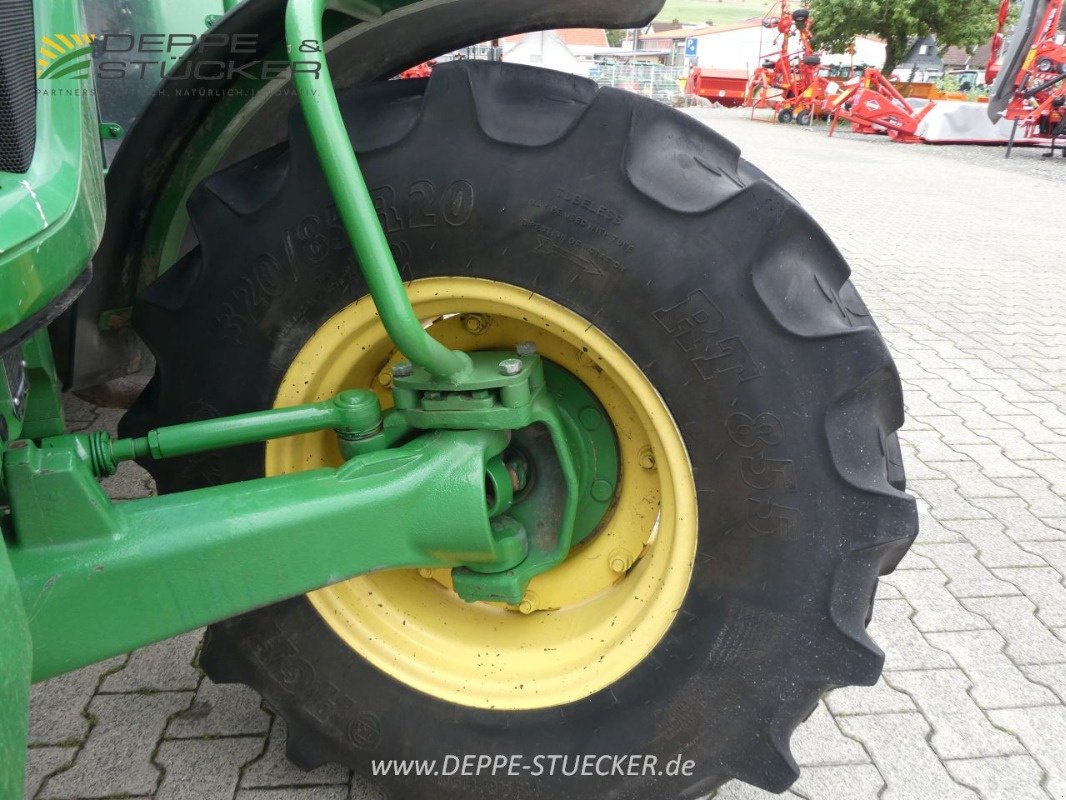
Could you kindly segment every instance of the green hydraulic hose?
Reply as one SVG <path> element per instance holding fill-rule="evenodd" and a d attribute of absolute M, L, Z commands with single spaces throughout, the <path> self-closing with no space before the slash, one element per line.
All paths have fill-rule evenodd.
<path fill-rule="evenodd" d="M 472 366 L 466 353 L 451 350 L 429 336 L 414 313 L 343 122 L 324 53 L 322 17 L 327 5 L 326 0 L 290 0 L 287 7 L 286 35 L 290 61 L 294 61 L 293 78 L 301 107 L 330 189 L 337 204 L 339 214 L 359 261 L 376 307 L 388 334 L 397 347 L 412 363 L 425 369 L 436 377 L 458 381 Z M 331 3 L 330 7 L 357 16 L 366 16 L 368 4 L 359 0 Z M 303 69 L 310 60 L 318 63 L 318 70 Z"/>

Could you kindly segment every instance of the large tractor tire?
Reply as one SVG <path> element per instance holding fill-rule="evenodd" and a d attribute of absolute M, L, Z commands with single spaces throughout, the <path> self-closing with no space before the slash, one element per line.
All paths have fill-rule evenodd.
<path fill-rule="evenodd" d="M 876 682 L 884 656 L 866 633 L 878 577 L 894 568 L 917 533 L 915 505 L 906 493 L 896 433 L 904 418 L 899 379 L 882 337 L 850 282 L 844 258 L 796 202 L 741 158 L 736 147 L 698 122 L 657 103 L 563 74 L 515 66 L 466 63 L 438 67 L 430 80 L 393 81 L 345 92 L 341 107 L 417 313 L 441 341 L 466 349 L 499 349 L 532 339 L 543 357 L 585 384 L 605 413 L 582 414 L 583 425 L 611 424 L 621 465 L 612 505 L 595 533 L 560 566 L 535 580 L 521 607 L 463 602 L 451 591 L 448 572 L 386 570 L 212 625 L 200 661 L 214 680 L 254 686 L 288 722 L 288 753 L 302 767 L 341 761 L 401 799 L 698 798 L 734 777 L 773 791 L 784 791 L 799 774 L 789 749 L 790 734 L 831 687 Z M 377 319 L 302 121 L 295 116 L 287 142 L 207 178 L 189 202 L 200 245 L 146 290 L 135 310 L 135 325 L 158 358 L 156 376 L 124 421 L 125 434 L 191 419 L 322 399 L 345 387 L 372 386 L 388 401 L 389 366 L 399 359 Z M 312 435 L 150 465 L 162 493 L 338 462 L 329 435 Z M 436 774 L 379 775 L 374 761 L 417 758 Z M 465 756 L 517 756 L 519 766 L 472 771 L 456 763 Z M 640 758 L 577 763 L 574 758 L 608 755 Z"/>

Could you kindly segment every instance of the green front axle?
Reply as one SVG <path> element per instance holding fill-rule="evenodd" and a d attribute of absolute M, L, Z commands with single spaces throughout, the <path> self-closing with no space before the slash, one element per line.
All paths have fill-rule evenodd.
<path fill-rule="evenodd" d="M 408 363 L 394 368 L 395 408 L 383 414 L 377 396 L 365 389 L 347 390 L 329 401 L 163 427 L 139 438 L 115 440 L 101 432 L 16 441 L 3 452 L 0 487 L 10 509 L 3 522 L 8 553 L 31 628 L 34 678 L 39 680 L 238 613 L 380 568 L 452 567 L 454 588 L 465 599 L 519 604 L 530 579 L 563 561 L 573 542 L 592 533 L 611 499 L 588 488 L 617 483 L 617 456 L 609 425 L 591 431 L 577 421 L 580 415 L 602 410 L 588 391 L 569 374 L 550 365 L 551 391 L 540 356 L 526 343 L 516 352 L 471 353 L 469 374 L 461 390 Z M 340 466 L 119 503 L 108 500 L 96 479 L 114 473 L 122 460 L 168 458 L 330 429 L 336 433 Z"/>

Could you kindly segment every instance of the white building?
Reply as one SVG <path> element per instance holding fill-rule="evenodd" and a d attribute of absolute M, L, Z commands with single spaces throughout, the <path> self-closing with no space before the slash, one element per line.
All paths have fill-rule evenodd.
<path fill-rule="evenodd" d="M 596 55 L 610 50 L 605 31 L 601 29 L 567 29 L 528 33 L 504 38 L 500 41 L 504 62 L 532 65 L 588 77 Z"/>
<path fill-rule="evenodd" d="M 767 59 L 776 60 L 781 50 L 780 33 L 774 28 L 764 28 L 761 18 L 730 25 L 712 26 L 648 33 L 641 36 L 641 47 L 651 49 L 669 49 L 676 53 L 685 52 L 686 64 L 707 69 L 744 70 L 749 76 Z M 829 65 L 848 64 L 880 66 L 884 63 L 886 52 L 885 43 L 872 38 L 860 37 L 855 44 L 855 54 L 836 54 L 823 57 L 823 63 Z M 696 52 L 694 58 L 685 44 L 694 39 Z M 799 51 L 799 39 L 793 36 L 792 51 Z"/>

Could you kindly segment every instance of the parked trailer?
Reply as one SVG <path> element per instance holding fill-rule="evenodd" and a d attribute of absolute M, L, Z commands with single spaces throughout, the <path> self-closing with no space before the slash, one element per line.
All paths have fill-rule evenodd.
<path fill-rule="evenodd" d="M 726 107 L 739 107 L 744 104 L 749 78 L 745 70 L 710 69 L 695 67 L 690 71 L 686 87 L 686 93 L 705 98 Z"/>

